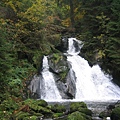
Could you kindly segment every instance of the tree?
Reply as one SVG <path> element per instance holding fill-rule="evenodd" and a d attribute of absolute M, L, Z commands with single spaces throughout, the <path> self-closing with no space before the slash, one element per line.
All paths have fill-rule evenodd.
<path fill-rule="evenodd" d="M 114 77 L 118 79 L 120 78 L 120 68 L 117 66 L 120 66 L 120 33 L 119 35 L 120 29 L 120 14 L 118 14 L 120 10 L 120 1 L 114 0 L 113 0 L 111 4 L 111 9 L 110 20 L 107 25 L 107 30 L 109 35 L 108 40 L 106 43 L 106 47 L 105 54 L 106 52 L 106 57 L 108 64 L 107 63 L 108 68 L 112 71 Z"/>

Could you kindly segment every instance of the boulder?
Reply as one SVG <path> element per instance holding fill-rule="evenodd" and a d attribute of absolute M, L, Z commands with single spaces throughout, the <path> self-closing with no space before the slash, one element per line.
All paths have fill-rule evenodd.
<path fill-rule="evenodd" d="M 56 113 L 62 113 L 66 112 L 66 107 L 64 105 L 58 104 L 54 104 L 56 105 L 50 105 L 49 107 L 51 110 L 52 111 Z"/>
<path fill-rule="evenodd" d="M 77 111 L 79 111 L 80 108 L 86 108 L 87 110 L 87 105 L 83 102 L 74 102 L 70 104 L 70 111 L 71 113 Z"/>
<path fill-rule="evenodd" d="M 69 115 L 68 114 L 68 119 L 66 120 L 92 120 L 92 118 L 78 111 L 77 111 L 75 112 L 74 112 Z"/>

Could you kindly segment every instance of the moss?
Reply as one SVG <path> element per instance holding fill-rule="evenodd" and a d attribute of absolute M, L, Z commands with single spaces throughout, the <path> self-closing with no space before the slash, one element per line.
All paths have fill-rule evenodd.
<path fill-rule="evenodd" d="M 78 111 L 74 112 L 72 114 L 68 115 L 68 120 L 88 120 Z"/>
<path fill-rule="evenodd" d="M 80 112 L 83 117 L 87 120 L 93 120 L 92 117 L 93 116 L 90 116 L 84 113 Z"/>
<path fill-rule="evenodd" d="M 36 104 L 39 106 L 45 107 L 49 104 L 44 100 L 36 100 Z"/>
<path fill-rule="evenodd" d="M 51 110 L 41 106 L 31 105 L 31 107 L 30 108 L 36 112 L 39 113 L 39 112 L 43 114 L 44 115 L 52 114 Z"/>
<path fill-rule="evenodd" d="M 70 112 L 74 112 L 79 110 L 81 108 L 87 108 L 86 104 L 83 102 L 73 102 L 75 103 L 71 103 L 70 106 Z"/>
<path fill-rule="evenodd" d="M 68 73 L 69 69 L 67 69 L 59 73 L 60 79 L 64 84 L 66 81 L 66 79 L 65 79 Z"/>
<path fill-rule="evenodd" d="M 43 114 L 39 113 L 35 113 L 37 112 L 31 110 L 29 113 L 32 115 L 39 116 L 39 117 L 43 117 Z"/>
<path fill-rule="evenodd" d="M 62 116 L 64 116 L 64 114 L 62 113 L 54 113 L 53 116 L 53 118 L 58 118 Z"/>
<path fill-rule="evenodd" d="M 60 60 L 61 59 L 64 57 L 59 53 L 54 53 L 52 59 L 52 60 L 56 65 Z"/>
<path fill-rule="evenodd" d="M 64 105 L 54 104 L 56 105 L 51 105 L 50 108 L 53 112 L 58 113 L 62 113 L 66 111 L 66 109 Z"/>
<path fill-rule="evenodd" d="M 90 116 L 92 116 L 92 111 L 86 108 L 78 108 L 78 111 Z"/>

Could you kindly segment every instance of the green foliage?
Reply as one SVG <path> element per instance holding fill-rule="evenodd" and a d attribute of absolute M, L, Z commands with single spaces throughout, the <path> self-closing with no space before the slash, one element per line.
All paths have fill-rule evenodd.
<path fill-rule="evenodd" d="M 32 99 L 28 99 L 24 101 L 24 104 L 27 105 L 33 105 L 31 104 L 38 106 L 47 107 L 48 103 L 44 100 L 36 100 Z"/>
<path fill-rule="evenodd" d="M 91 0 L 91 2 L 87 1 L 86 2 L 82 1 L 82 4 L 81 9 L 85 10 L 85 14 L 82 20 L 81 19 L 79 23 L 80 27 L 78 29 L 80 32 L 80 40 L 81 38 L 84 42 L 84 47 L 82 48 L 82 52 L 85 54 L 83 55 L 91 64 L 97 63 L 93 61 L 98 61 L 98 59 L 101 63 L 102 68 L 107 72 L 111 72 L 113 76 L 117 76 L 117 79 L 119 79 L 120 75 L 119 77 L 120 70 L 118 66 L 120 65 L 120 53 L 119 49 L 120 45 L 119 35 L 120 29 L 120 15 L 118 14 L 120 9 L 120 2 L 115 0 L 109 0 L 103 1 Z"/>
<path fill-rule="evenodd" d="M 5 119 L 10 119 L 10 117 L 16 109 L 20 108 L 19 107 L 18 103 L 14 101 L 11 97 L 8 97 L 7 100 L 3 100 L 0 105 L 0 114 L 1 118 L 5 118 L 3 119 L 7 118 Z"/>
<path fill-rule="evenodd" d="M 0 96 L 2 105 L 8 97 L 12 95 L 19 97 L 23 96 L 23 90 L 25 86 L 25 82 L 39 69 L 41 59 L 44 54 L 46 55 L 55 52 L 53 58 L 56 65 L 63 58 L 58 54 L 59 52 L 54 48 L 59 44 L 60 40 L 59 40 L 61 32 L 65 30 L 62 26 L 70 27 L 73 24 L 80 37 L 80 39 L 84 41 L 84 46 L 82 49 L 84 56 L 92 62 L 99 59 L 103 61 L 102 66 L 107 68 L 106 71 L 110 71 L 120 78 L 120 68 L 117 66 L 120 66 L 120 20 L 120 13 L 119 15 L 120 7 L 120 0 L 107 0 L 103 1 L 97 0 L 81 0 L 67 1 L 59 0 L 55 1 L 53 0 L 49 1 L 39 0 L 32 1 L 34 0 L 1 0 L 0 3 L 0 65 L 0 86 L 1 94 Z M 44 106 L 33 101 L 31 108 L 37 111 L 44 111 Z M 61 68 L 62 72 L 60 74 L 61 79 L 64 79 L 66 76 L 67 70 Z M 16 108 L 8 108 L 10 107 L 8 103 L 4 103 L 6 104 L 6 109 L 12 110 Z M 6 116 L 10 116 L 11 112 L 6 111 Z M 4 114 L 1 110 L 1 116 L 4 116 Z M 73 107 L 70 109 L 75 109 L 79 107 Z M 35 119 L 36 115 L 32 118 Z M 31 117 L 29 115 L 25 117 Z M 69 13 L 73 13 L 73 15 Z M 38 105 L 38 107 L 35 106 Z"/>
<path fill-rule="evenodd" d="M 115 120 L 120 119 L 120 107 L 116 107 L 115 110 L 114 108 L 111 114 L 111 120 Z"/>
<path fill-rule="evenodd" d="M 54 63 L 55 61 L 55 65 L 56 64 L 64 57 L 58 53 L 54 53 L 52 59 Z"/>

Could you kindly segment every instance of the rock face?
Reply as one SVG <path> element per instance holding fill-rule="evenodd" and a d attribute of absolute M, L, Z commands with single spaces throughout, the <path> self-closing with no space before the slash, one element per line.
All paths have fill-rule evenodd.
<path fill-rule="evenodd" d="M 48 56 L 48 60 L 50 71 L 57 74 L 57 73 L 61 73 L 62 72 L 67 71 L 68 67 L 67 60 L 66 61 L 66 56 L 65 56 L 60 53 L 55 53 L 53 54 Z"/>
<path fill-rule="evenodd" d="M 70 66 L 67 61 L 66 56 L 63 55 L 63 54 L 55 53 L 57 54 L 53 54 L 48 57 L 50 71 L 54 73 L 56 83 L 61 95 L 63 99 L 69 99 L 69 98 L 71 99 L 75 97 L 76 88 L 75 83 L 75 76 L 74 72 L 70 69 Z"/>
<path fill-rule="evenodd" d="M 40 76 L 34 75 L 34 77 L 33 77 L 31 82 L 29 86 L 28 87 L 31 92 L 31 93 L 30 97 L 33 98 L 40 98 L 41 94 L 40 93 L 40 81 L 42 78 L 41 74 Z"/>
<path fill-rule="evenodd" d="M 56 46 L 56 49 L 60 50 L 62 52 L 66 52 L 68 49 L 68 39 L 69 38 L 65 37 L 61 39 L 60 45 Z"/>
<path fill-rule="evenodd" d="M 70 65 L 67 61 L 67 60 L 66 56 L 61 53 L 55 53 L 48 56 L 49 71 L 53 73 L 55 82 L 56 82 L 57 87 L 63 99 L 71 99 L 75 98 L 76 88 L 75 81 L 76 77 L 75 79 L 75 74 L 72 70 Z M 38 75 L 35 75 L 32 80 L 29 86 L 28 86 L 31 92 L 31 98 L 41 98 L 41 95 L 43 91 L 40 87 L 41 86 L 45 86 L 41 84 L 44 82 L 43 81 L 42 75 L 36 76 Z"/>
<path fill-rule="evenodd" d="M 63 54 L 68 50 L 68 38 L 62 38 L 61 40 L 60 49 L 59 47 L 56 49 L 59 49 L 54 52 L 56 53 L 53 53 L 47 56 L 48 60 L 49 69 L 48 70 L 54 75 L 54 79 L 61 96 L 62 96 L 63 99 L 71 99 L 75 98 L 76 88 L 75 79 L 76 81 L 75 74 L 71 68 L 71 66 L 69 62 L 68 64 L 67 57 L 67 56 Z M 40 76 L 35 76 L 31 82 L 30 86 L 29 87 L 29 88 L 32 93 L 32 97 L 33 95 L 36 99 L 35 95 L 37 95 L 37 98 L 41 98 L 40 95 L 41 97 L 42 90 L 40 88 L 40 83 L 41 85 L 43 80 L 42 75 L 38 75 Z M 79 49 L 79 46 L 75 40 L 74 42 L 75 47 L 76 45 L 76 51 L 80 50 Z M 42 68 L 41 71 L 39 72 L 42 72 Z"/>

